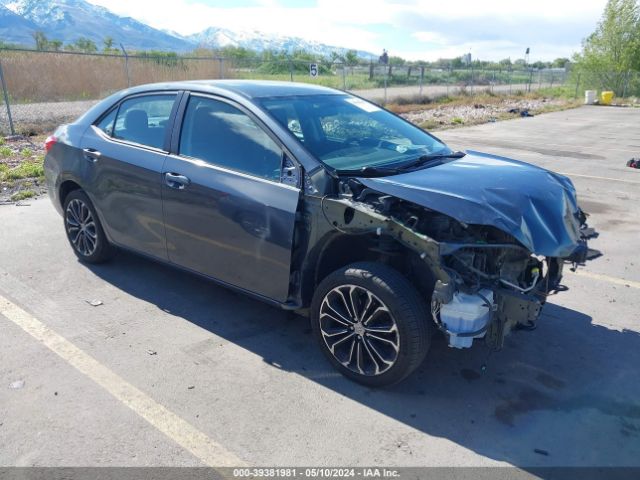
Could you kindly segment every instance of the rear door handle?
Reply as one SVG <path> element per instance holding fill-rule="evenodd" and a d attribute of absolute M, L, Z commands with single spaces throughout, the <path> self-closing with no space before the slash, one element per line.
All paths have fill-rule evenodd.
<path fill-rule="evenodd" d="M 183 175 L 167 172 L 165 175 L 165 184 L 171 188 L 178 189 L 183 189 L 190 184 L 189 178 Z"/>
<path fill-rule="evenodd" d="M 84 150 L 83 148 L 84 158 L 87 160 L 92 162 L 96 162 L 97 160 L 101 158 L 102 154 L 98 150 L 91 148 L 85 148 Z"/>

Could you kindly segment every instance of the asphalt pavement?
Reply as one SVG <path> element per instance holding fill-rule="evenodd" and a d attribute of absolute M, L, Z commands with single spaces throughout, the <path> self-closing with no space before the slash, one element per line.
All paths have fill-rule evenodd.
<path fill-rule="evenodd" d="M 202 279 L 125 252 L 106 265 L 90 266 L 79 264 L 67 243 L 60 218 L 46 198 L 0 207 L 0 466 L 200 466 L 204 465 L 363 466 L 640 466 L 640 171 L 625 167 L 628 158 L 640 156 L 640 109 L 585 107 L 573 110 L 438 133 L 455 148 L 472 149 L 513 157 L 568 174 L 578 189 L 579 200 L 600 236 L 590 243 L 604 254 L 576 273 L 567 271 L 564 283 L 570 290 L 551 297 L 535 331 L 512 333 L 503 351 L 490 354 L 480 342 L 471 350 L 449 350 L 443 337 L 436 337 L 426 361 L 408 380 L 392 388 L 377 391 L 353 383 L 334 372 L 314 343 L 307 321 L 224 289 Z"/>

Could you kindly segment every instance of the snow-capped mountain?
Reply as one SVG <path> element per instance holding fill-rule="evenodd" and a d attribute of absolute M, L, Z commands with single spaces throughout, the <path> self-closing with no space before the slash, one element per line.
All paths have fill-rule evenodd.
<path fill-rule="evenodd" d="M 28 46 L 33 46 L 33 30 L 42 30 L 49 39 L 61 40 L 66 43 L 72 43 L 80 37 L 91 38 L 100 48 L 106 36 L 113 38 L 115 45 L 122 43 L 128 48 L 135 49 L 184 50 L 191 48 L 191 43 L 184 39 L 178 38 L 148 26 L 132 18 L 115 15 L 107 9 L 81 0 L 0 0 L 0 4 L 15 14 L 18 18 L 30 22 L 30 25 L 20 24 L 16 18 L 10 19 L 7 28 L 8 32 L 1 37 L 3 41 L 17 43 Z M 5 26 L 3 17 L 0 29 Z M 25 42 L 25 37 L 32 39 Z"/>
<path fill-rule="evenodd" d="M 254 30 L 231 30 L 219 27 L 210 27 L 203 31 L 185 38 L 198 45 L 213 48 L 219 48 L 227 46 L 240 47 L 257 51 L 271 50 L 291 52 L 295 50 L 304 50 L 317 55 L 325 57 L 334 52 L 343 54 L 349 49 L 342 47 L 331 46 L 323 43 L 311 41 L 296 37 L 274 35 Z M 358 56 L 369 58 L 372 54 L 362 51 L 358 51 Z"/>
<path fill-rule="evenodd" d="M 36 24 L 25 18 L 17 14 L 13 11 L 0 4 L 0 41 L 9 41 L 22 44 L 28 44 L 34 41 L 31 33 L 38 28 Z"/>
<path fill-rule="evenodd" d="M 20 18 L 31 23 L 31 25 L 20 25 L 15 18 L 9 27 L 10 32 L 3 35 L 2 40 L 33 46 L 33 30 L 42 30 L 49 39 L 61 40 L 66 43 L 72 43 L 80 37 L 91 38 L 100 48 L 105 37 L 113 38 L 116 46 L 121 42 L 127 47 L 139 49 L 184 50 L 191 48 L 191 44 L 186 40 L 169 35 L 132 18 L 116 15 L 105 8 L 80 0 L 0 0 L 0 4 Z M 31 41 L 24 42 L 25 36 L 31 37 Z"/>
<path fill-rule="evenodd" d="M 44 32 L 48 39 L 72 43 L 80 37 L 92 39 L 99 48 L 106 37 L 112 37 L 115 47 L 121 43 L 129 50 L 157 50 L 188 51 L 197 47 L 218 48 L 229 46 L 236 46 L 258 51 L 269 50 L 290 51 L 303 49 L 320 56 L 328 56 L 331 52 L 344 53 L 348 48 L 331 46 L 294 37 L 272 35 L 257 31 L 238 31 L 217 27 L 211 27 L 199 33 L 185 37 L 175 32 L 158 30 L 130 17 L 123 17 L 115 14 L 103 7 L 92 4 L 84 0 L 0 0 L 0 40 L 9 43 L 15 43 L 25 46 L 34 47 L 33 33 L 38 30 Z M 360 56 L 368 58 L 371 54 L 364 52 L 357 52 Z"/>

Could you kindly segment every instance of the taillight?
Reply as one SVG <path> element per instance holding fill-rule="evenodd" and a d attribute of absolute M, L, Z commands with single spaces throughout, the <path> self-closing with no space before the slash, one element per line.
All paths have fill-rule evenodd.
<path fill-rule="evenodd" d="M 55 136 L 51 135 L 46 139 L 44 143 L 45 151 L 48 153 L 51 149 L 56 142 L 57 144 L 57 139 Z"/>

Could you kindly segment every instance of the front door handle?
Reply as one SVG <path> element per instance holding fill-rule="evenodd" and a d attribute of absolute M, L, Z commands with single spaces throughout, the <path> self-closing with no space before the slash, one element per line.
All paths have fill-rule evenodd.
<path fill-rule="evenodd" d="M 165 175 L 165 184 L 171 188 L 178 189 L 180 190 L 183 189 L 190 184 L 189 178 L 183 175 L 172 173 L 167 172 Z"/>
<path fill-rule="evenodd" d="M 102 154 L 98 150 L 91 148 L 86 148 L 84 149 L 83 150 L 84 158 L 89 161 L 94 163 L 101 158 Z"/>

